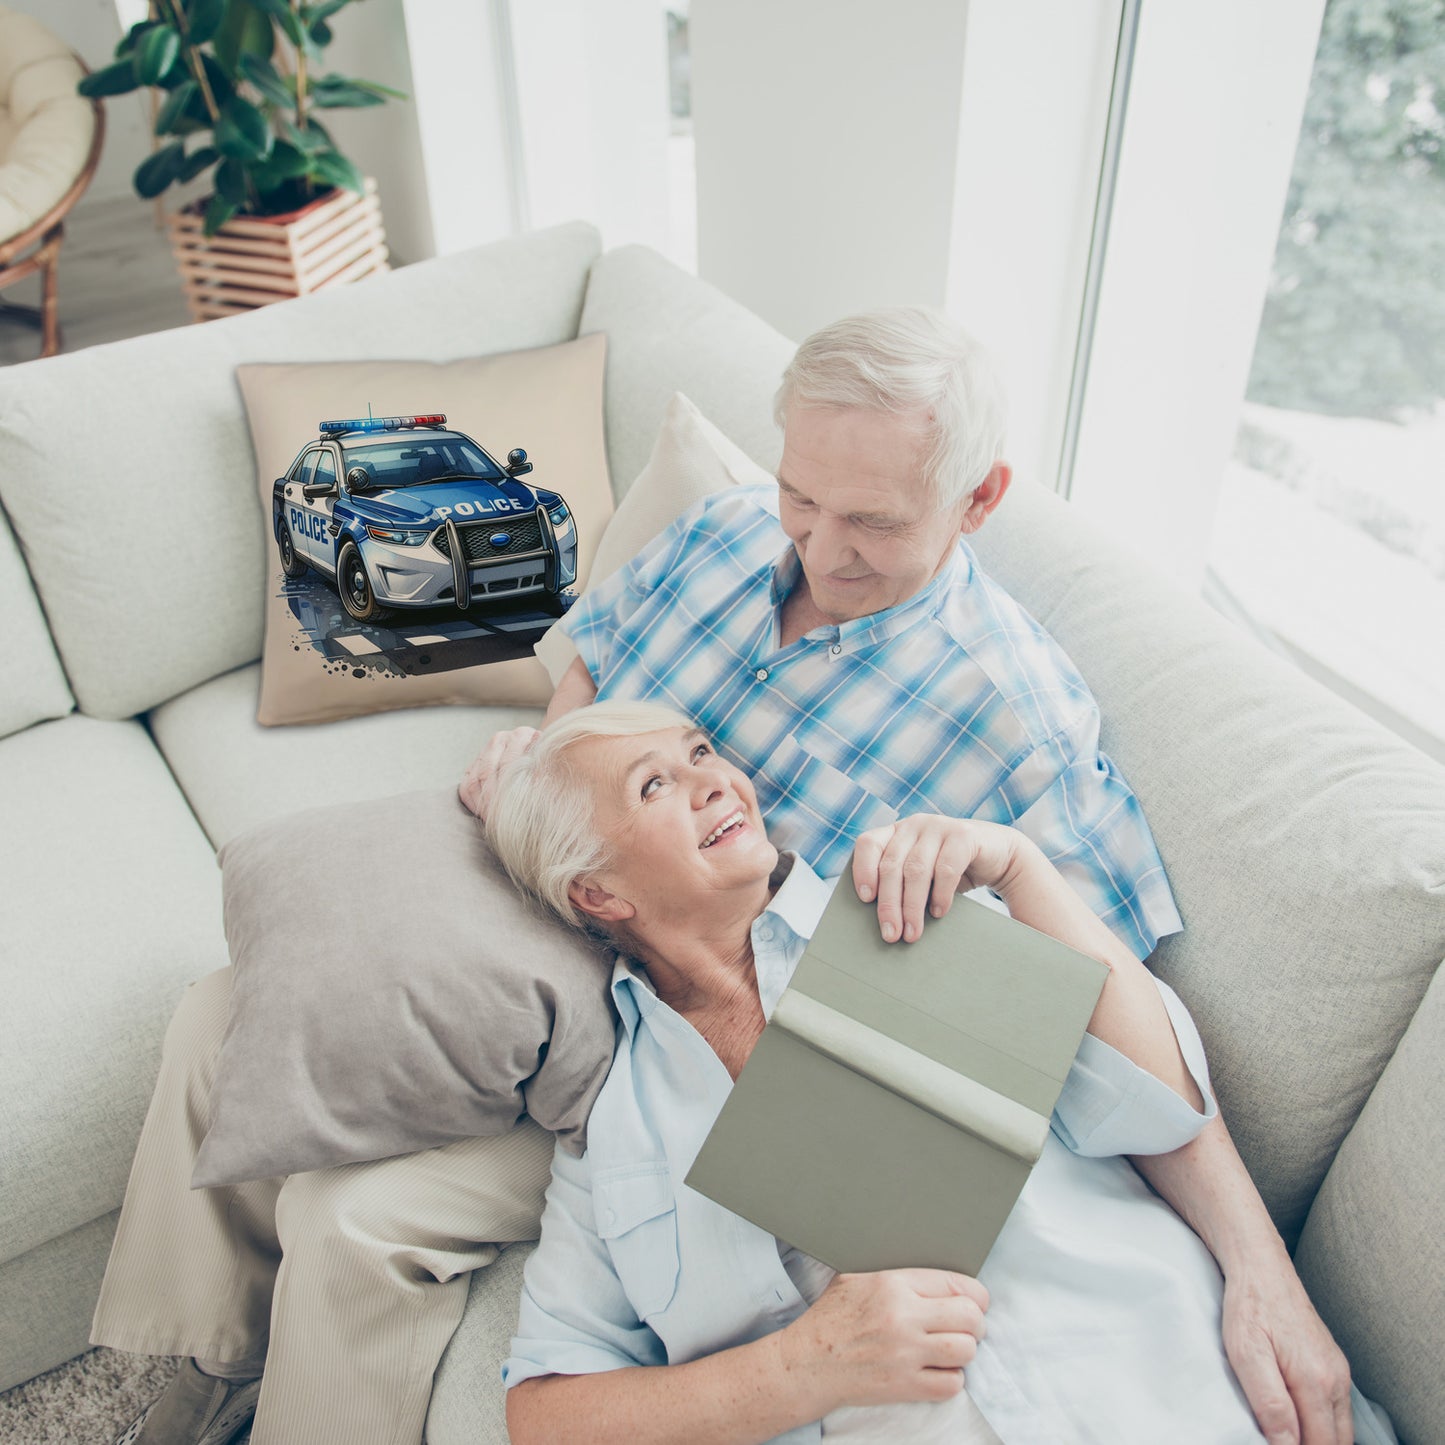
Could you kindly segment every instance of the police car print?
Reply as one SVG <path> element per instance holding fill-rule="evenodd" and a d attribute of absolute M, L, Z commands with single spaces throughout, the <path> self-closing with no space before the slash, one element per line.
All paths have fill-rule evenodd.
<path fill-rule="evenodd" d="M 573 518 L 561 494 L 517 480 L 533 470 L 523 449 L 512 450 L 504 467 L 473 439 L 447 426 L 444 414 L 325 421 L 273 487 L 273 529 L 284 574 L 294 581 L 311 570 L 333 585 L 352 623 L 375 624 L 403 609 L 440 609 L 463 612 L 479 602 L 541 604 L 552 616 L 564 611 L 576 572 L 577 535 Z"/>

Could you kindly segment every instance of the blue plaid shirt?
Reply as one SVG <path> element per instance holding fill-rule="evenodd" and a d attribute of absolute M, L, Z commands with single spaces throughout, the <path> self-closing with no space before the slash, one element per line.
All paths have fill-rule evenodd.
<path fill-rule="evenodd" d="M 628 564 L 585 595 L 562 622 L 597 684 L 598 697 L 664 701 L 705 728 L 721 753 L 753 776 L 772 842 L 797 852 L 822 876 L 844 872 L 856 837 L 868 829 L 920 811 L 1014 824 L 1035 841 L 1097 913 L 1141 958 L 1182 925 L 1141 806 L 1111 761 L 1098 749 L 1098 706 L 1070 660 L 1031 616 L 982 572 L 964 541 L 939 576 L 913 598 L 880 613 L 812 631 L 780 648 L 780 606 L 802 575 L 799 561 L 778 520 L 775 488 L 757 485 L 717 493 L 686 513 Z"/>

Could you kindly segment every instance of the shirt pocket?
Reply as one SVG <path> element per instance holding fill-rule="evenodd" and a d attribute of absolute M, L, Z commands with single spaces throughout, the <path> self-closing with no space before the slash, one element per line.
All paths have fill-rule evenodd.
<path fill-rule="evenodd" d="M 620 1282 L 640 1319 L 647 1320 L 665 1310 L 674 1301 L 679 1277 L 679 1256 L 676 1199 L 666 1162 L 611 1169 L 595 1178 L 593 1189 L 597 1230 L 608 1249 Z"/>
<path fill-rule="evenodd" d="M 795 733 L 785 737 L 770 754 L 761 771 L 771 785 L 776 803 L 769 817 L 769 837 L 777 846 L 801 852 L 823 876 L 840 871 L 840 867 L 821 866 L 809 855 L 820 838 L 825 840 L 824 854 L 830 853 L 829 839 L 851 851 L 851 841 L 864 831 L 897 821 L 897 810 L 806 748 Z"/>

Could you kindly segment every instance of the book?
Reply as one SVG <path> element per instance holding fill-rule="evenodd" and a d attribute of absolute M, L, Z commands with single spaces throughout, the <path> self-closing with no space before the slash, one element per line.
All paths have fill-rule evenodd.
<path fill-rule="evenodd" d="M 927 919 L 920 939 L 910 944 L 882 942 L 874 906 L 859 901 L 847 875 L 836 888 L 812 940 L 686 1178 L 686 1184 L 840 1272 L 927 1265 L 976 1275 L 1042 1151 L 1053 1111 L 1109 971 L 1104 964 L 965 896 L 942 919 Z"/>

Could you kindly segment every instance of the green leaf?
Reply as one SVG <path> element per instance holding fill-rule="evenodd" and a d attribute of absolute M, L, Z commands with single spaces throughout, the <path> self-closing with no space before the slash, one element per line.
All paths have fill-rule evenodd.
<path fill-rule="evenodd" d="M 313 25 L 317 22 L 326 20 L 350 2 L 350 0 L 321 0 L 321 3 L 305 4 L 301 6 L 301 17 L 306 24 Z"/>
<path fill-rule="evenodd" d="M 318 108 L 359 108 L 383 104 L 383 97 L 372 90 L 366 89 L 338 75 L 328 75 L 317 80 L 310 88 L 311 103 Z"/>
<path fill-rule="evenodd" d="M 226 0 L 226 14 L 216 35 L 213 46 L 217 60 L 231 76 L 237 75 L 240 55 L 249 54 L 269 58 L 275 49 L 275 36 L 273 23 L 270 17 L 254 8 L 245 0 Z"/>
<path fill-rule="evenodd" d="M 219 153 L 213 146 L 204 146 L 186 157 L 177 174 L 177 180 L 184 183 L 192 180 L 210 166 L 220 159 Z"/>
<path fill-rule="evenodd" d="M 184 148 L 180 142 L 173 142 L 154 153 L 141 163 L 134 174 L 133 183 L 137 192 L 142 198 L 150 199 L 160 194 L 176 179 L 184 159 Z"/>
<path fill-rule="evenodd" d="M 267 163 L 268 173 L 277 180 L 295 179 L 309 174 L 312 167 L 312 158 L 296 147 L 282 141 L 277 142 Z"/>
<path fill-rule="evenodd" d="M 188 106 L 199 94 L 199 88 L 194 80 L 187 79 L 173 89 L 166 98 L 157 115 L 154 128 L 156 136 L 177 132 L 178 123 L 183 121 Z"/>
<path fill-rule="evenodd" d="M 376 82 L 354 79 L 350 82 L 355 87 L 372 92 L 380 96 L 401 100 L 406 100 L 410 98 L 407 93 Z"/>
<path fill-rule="evenodd" d="M 312 157 L 311 174 L 329 185 L 348 189 L 360 194 L 364 194 L 364 180 L 356 166 L 337 151 L 331 150 Z"/>
<path fill-rule="evenodd" d="M 159 22 L 155 20 L 148 19 L 132 25 L 115 47 L 114 54 L 115 58 L 127 58 L 131 57 L 141 37 L 149 30 L 155 27 Z"/>
<path fill-rule="evenodd" d="M 124 94 L 136 89 L 138 85 L 133 62 L 129 59 L 109 65 L 82 78 L 77 87 L 79 94 L 93 98 Z"/>
<path fill-rule="evenodd" d="M 244 55 L 240 58 L 239 71 L 270 103 L 287 108 L 294 108 L 296 103 L 293 80 L 283 77 L 266 58 L 254 55 Z"/>
<path fill-rule="evenodd" d="M 333 148 L 333 143 L 328 133 L 314 118 L 308 117 L 305 131 L 300 129 L 288 119 L 283 119 L 281 127 L 282 133 L 290 144 L 308 155 L 314 155 Z"/>
<path fill-rule="evenodd" d="M 311 45 L 309 49 L 318 52 L 331 44 L 334 37 L 331 27 L 323 20 L 317 20 L 309 25 L 307 32 Z"/>
<path fill-rule="evenodd" d="M 283 30 L 295 46 L 302 47 L 305 43 L 305 31 L 299 15 L 286 0 L 248 0 L 254 7 L 272 18 Z"/>
<path fill-rule="evenodd" d="M 235 214 L 238 208 L 218 193 L 212 197 L 205 211 L 203 231 L 206 236 L 212 236 Z"/>
<path fill-rule="evenodd" d="M 223 109 L 215 130 L 215 143 L 222 155 L 243 161 L 260 160 L 269 154 L 274 138 L 265 116 L 259 109 L 239 96 L 233 96 Z"/>
<path fill-rule="evenodd" d="M 218 108 L 224 107 L 236 92 L 233 77 L 225 71 L 220 63 L 208 53 L 201 52 L 201 61 L 214 101 Z M 209 113 L 203 105 L 202 110 L 209 123 Z"/>
<path fill-rule="evenodd" d="M 216 193 L 238 208 L 246 203 L 248 191 L 248 180 L 246 167 L 234 159 L 228 158 L 222 160 L 216 169 L 215 180 Z"/>
<path fill-rule="evenodd" d="M 188 35 L 189 42 L 194 46 L 200 46 L 212 40 L 218 32 L 226 12 L 226 0 L 188 0 L 186 7 Z"/>
<path fill-rule="evenodd" d="M 134 64 L 136 79 L 141 85 L 156 85 L 175 63 L 180 54 L 181 42 L 179 33 L 172 26 L 161 24 L 148 31 L 141 39 L 135 51 Z"/>

